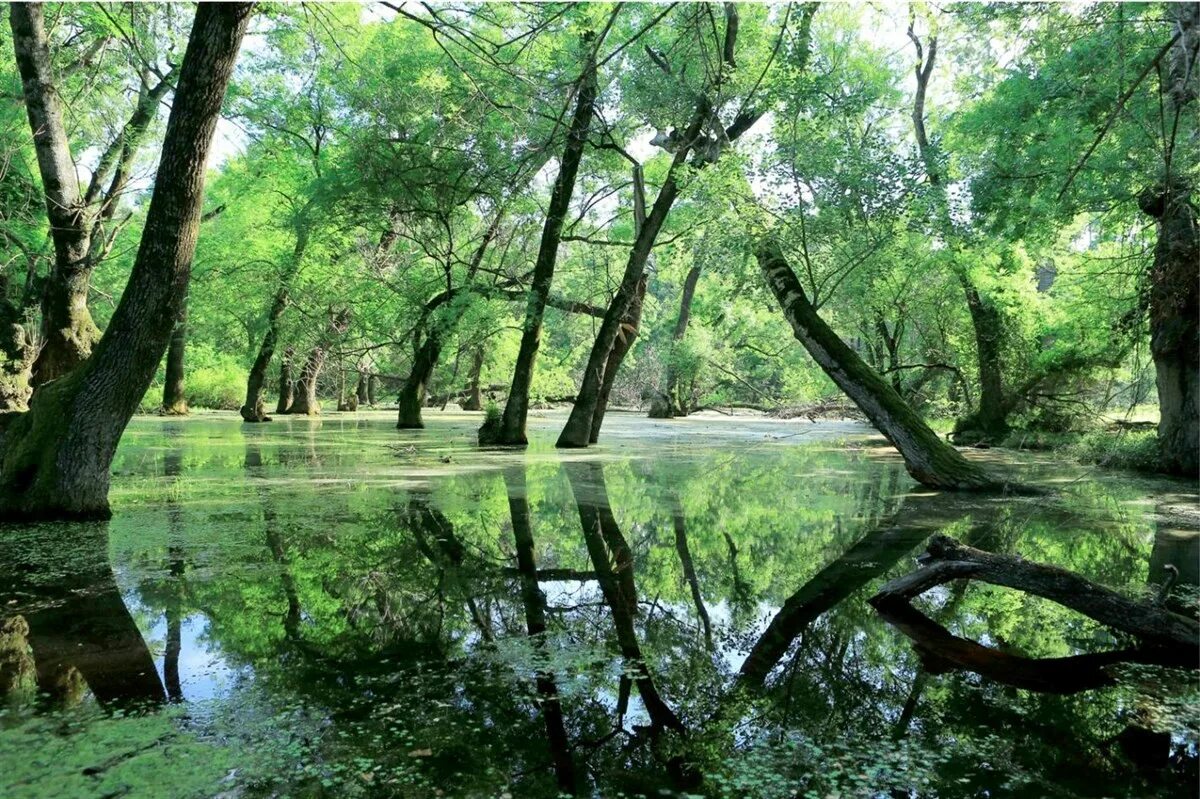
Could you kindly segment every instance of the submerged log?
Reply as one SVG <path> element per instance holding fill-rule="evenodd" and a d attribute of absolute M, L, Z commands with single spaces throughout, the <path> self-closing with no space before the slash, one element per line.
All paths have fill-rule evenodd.
<path fill-rule="evenodd" d="M 1148 645 L 1183 649 L 1195 663 L 1200 637 L 1200 622 L 1151 603 L 1131 599 L 1063 568 L 1031 562 L 1015 556 L 1000 555 L 969 547 L 952 538 L 940 535 L 933 538 L 928 547 L 929 561 L 925 567 L 887 583 L 870 601 L 877 609 L 904 603 L 935 586 L 957 579 L 973 579 L 1019 590 L 1056 602 L 1107 626 L 1134 636 Z"/>

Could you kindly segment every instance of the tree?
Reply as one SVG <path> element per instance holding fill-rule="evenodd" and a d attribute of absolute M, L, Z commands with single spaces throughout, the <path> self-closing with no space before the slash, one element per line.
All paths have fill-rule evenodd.
<path fill-rule="evenodd" d="M 135 107 L 124 127 L 102 152 L 85 190 L 81 194 L 59 94 L 55 81 L 40 5 L 14 2 L 9 15 L 17 64 L 21 75 L 26 108 L 42 181 L 55 256 L 54 264 L 43 290 L 41 303 L 43 344 L 32 369 L 34 387 L 56 379 L 77 367 L 90 353 L 99 333 L 88 309 L 88 291 L 93 271 L 111 249 L 116 230 L 106 230 L 132 174 L 136 158 L 164 96 L 171 88 L 175 78 L 173 71 L 153 73 L 144 69 Z"/>
<path fill-rule="evenodd" d="M 197 11 L 181 68 L 174 106 L 169 117 L 158 174 L 133 271 L 110 325 L 85 367 L 39 392 L 28 411 L 8 420 L 2 434 L 3 461 L 0 465 L 0 508 L 7 517 L 108 517 L 109 467 L 122 433 L 152 379 L 165 350 L 187 288 L 201 213 L 206 162 L 215 125 L 252 8 L 251 4 L 202 4 Z"/>
<path fill-rule="evenodd" d="M 826 373 L 866 415 L 871 422 L 900 452 L 910 475 L 919 482 L 932 488 L 955 490 L 995 490 L 999 483 L 981 467 L 965 459 L 956 449 L 942 441 L 899 395 L 892 386 L 885 381 L 849 347 L 837 335 L 818 315 L 778 244 L 767 238 L 758 246 L 757 257 L 765 278 L 798 340 Z"/>

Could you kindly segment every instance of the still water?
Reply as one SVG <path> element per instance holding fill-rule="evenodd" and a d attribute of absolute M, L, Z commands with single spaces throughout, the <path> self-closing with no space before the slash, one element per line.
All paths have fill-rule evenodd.
<path fill-rule="evenodd" d="M 699 419 L 660 422 L 610 413 L 603 447 L 563 455 L 551 447 L 563 419 L 553 412 L 531 420 L 532 447 L 525 453 L 481 451 L 473 444 L 479 415 L 430 414 L 426 431 L 395 431 L 391 414 L 361 413 L 247 426 L 229 416 L 133 420 L 114 463 L 112 522 L 5 528 L 0 548 L 0 797 L 481 797 L 630 796 L 811 797 L 1196 796 L 1200 700 L 1195 671 L 1119 663 L 1099 671 L 1056 668 L 1029 690 L 1003 668 L 962 666 L 881 618 L 866 601 L 885 580 L 910 572 L 928 537 L 941 532 L 986 549 L 1067 567 L 1129 595 L 1149 595 L 1171 562 L 1194 603 L 1198 551 L 1193 486 L 1055 463 L 1053 458 L 980 453 L 1051 493 L 1034 498 L 964 498 L 921 491 L 872 431 L 856 424 Z M 936 628 L 1008 655 L 1044 659 L 1119 649 L 1131 643 L 1059 605 L 981 583 L 960 583 L 932 591 L 916 603 Z"/>

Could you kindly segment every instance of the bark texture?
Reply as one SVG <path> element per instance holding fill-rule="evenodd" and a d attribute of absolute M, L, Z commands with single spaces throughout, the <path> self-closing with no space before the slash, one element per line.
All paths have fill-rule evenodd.
<path fill-rule="evenodd" d="M 567 215 L 589 130 L 594 116 L 597 90 L 596 67 L 593 54 L 584 68 L 575 88 L 576 102 L 571 125 L 550 199 L 530 287 L 520 346 L 508 397 L 498 430 L 488 432 L 488 444 L 527 446 L 526 427 L 530 394 L 544 315 L 549 299 L 563 226 Z"/>
<path fill-rule="evenodd" d="M 1155 363 L 1160 415 L 1158 434 L 1162 470 L 1194 479 L 1200 471 L 1200 314 L 1200 231 L 1189 191 L 1176 186 L 1143 194 L 1142 210 L 1156 219 L 1158 231 L 1150 282 L 1151 351 Z"/>
<path fill-rule="evenodd" d="M 164 415 L 187 415 L 189 411 L 185 391 L 185 359 L 187 335 L 187 319 L 188 313 L 187 298 L 185 297 L 180 307 L 179 314 L 171 335 L 167 353 L 165 369 L 164 390 L 161 410 Z"/>
<path fill-rule="evenodd" d="M 280 373 L 278 390 L 279 394 L 276 407 L 276 414 L 285 414 L 290 412 L 294 401 L 296 385 L 293 367 L 295 352 L 294 348 L 288 346 L 282 354 L 280 360 Z"/>
<path fill-rule="evenodd" d="M 428 386 L 441 351 L 440 337 L 436 332 L 430 331 L 414 354 L 414 360 L 409 375 L 401 387 L 398 400 L 399 407 L 397 429 L 420 429 L 424 427 L 421 412 Z"/>
<path fill-rule="evenodd" d="M 29 411 L 5 427 L 2 440 L 3 462 L 0 466 L 0 515 L 7 519 L 22 517 L 107 517 L 110 465 L 122 432 L 147 389 L 162 358 L 187 289 L 201 213 L 206 162 L 220 109 L 251 11 L 251 4 L 200 4 L 186 49 L 143 235 L 130 277 L 107 331 L 84 366 L 38 391 Z"/>
<path fill-rule="evenodd" d="M 999 487 L 995 479 L 979 466 L 968 461 L 954 448 L 941 440 L 885 380 L 868 365 L 826 324 L 809 301 L 799 281 L 776 243 L 764 240 L 756 253 L 760 267 L 796 337 L 818 365 L 858 407 L 900 453 L 911 476 L 924 485 L 939 489 L 966 490 L 995 489 Z"/>

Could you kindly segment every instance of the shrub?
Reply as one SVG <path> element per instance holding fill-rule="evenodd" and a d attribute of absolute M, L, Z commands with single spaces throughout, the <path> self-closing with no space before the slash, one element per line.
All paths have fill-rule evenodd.
<path fill-rule="evenodd" d="M 1083 462 L 1110 468 L 1120 468 L 1145 472 L 1159 472 L 1160 468 L 1157 434 L 1152 431 L 1127 431 L 1120 433 L 1115 433 L 1110 430 L 1100 430 L 1082 436 L 1075 447 L 1078 458 Z"/>

